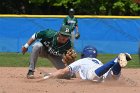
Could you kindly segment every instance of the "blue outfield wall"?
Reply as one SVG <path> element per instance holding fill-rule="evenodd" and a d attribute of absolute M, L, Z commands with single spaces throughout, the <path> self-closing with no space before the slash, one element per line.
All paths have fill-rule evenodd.
<path fill-rule="evenodd" d="M 114 54 L 122 52 L 127 52 L 132 54 L 136 54 L 137 53 L 140 39 L 140 19 L 134 19 L 108 18 L 78 18 L 79 31 L 81 35 L 80 39 L 76 40 L 75 43 L 75 47 L 76 51 L 81 52 L 84 46 L 88 45 L 92 45 L 96 47 L 98 49 L 99 53 L 105 53 Z M 29 18 L 27 17 L 23 18 L 1 17 L 0 20 L 0 52 L 21 52 L 21 46 L 25 44 L 26 42 L 30 37 L 33 33 L 49 28 L 59 31 L 61 24 L 62 26 L 63 18 Z M 29 49 L 29 52 L 31 52 L 31 46 Z"/>

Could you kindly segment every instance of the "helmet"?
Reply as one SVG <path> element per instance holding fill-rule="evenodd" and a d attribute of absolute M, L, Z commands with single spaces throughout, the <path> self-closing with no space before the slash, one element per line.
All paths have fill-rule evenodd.
<path fill-rule="evenodd" d="M 86 46 L 83 50 L 81 54 L 81 58 L 87 58 L 85 57 L 96 58 L 97 56 L 97 49 L 95 47 L 91 46 Z"/>
<path fill-rule="evenodd" d="M 75 12 L 73 8 L 72 7 L 69 11 L 69 14 L 74 14 Z"/>

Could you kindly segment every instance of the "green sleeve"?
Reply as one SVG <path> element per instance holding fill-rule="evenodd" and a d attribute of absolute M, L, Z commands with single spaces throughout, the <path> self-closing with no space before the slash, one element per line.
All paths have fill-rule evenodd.
<path fill-rule="evenodd" d="M 63 25 L 66 25 L 67 23 L 68 18 L 66 17 L 63 22 Z"/>
<path fill-rule="evenodd" d="M 50 38 L 54 36 L 57 32 L 51 29 L 46 29 L 48 30 L 41 31 L 36 33 L 36 39 L 37 39 Z"/>
<path fill-rule="evenodd" d="M 37 38 L 35 39 L 40 39 L 44 37 L 46 32 L 47 31 L 39 31 L 41 32 L 37 32 L 35 36 Z"/>
<path fill-rule="evenodd" d="M 75 22 L 75 26 L 78 26 L 78 22 L 77 18 L 75 18 L 76 24 Z"/>

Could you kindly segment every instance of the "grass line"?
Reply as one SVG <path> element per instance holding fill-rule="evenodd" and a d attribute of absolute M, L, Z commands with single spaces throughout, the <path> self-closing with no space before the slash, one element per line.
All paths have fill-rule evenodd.
<path fill-rule="evenodd" d="M 23 55 L 20 53 L 0 53 L 0 67 L 28 67 L 30 55 L 31 54 L 27 53 L 24 55 Z M 140 68 L 140 65 L 138 55 L 132 55 L 133 60 L 128 63 L 127 67 L 130 68 Z M 98 57 L 98 59 L 104 63 L 108 62 L 109 61 L 118 55 L 114 54 L 99 54 Z M 40 56 L 37 63 L 37 67 L 53 67 L 53 66 L 50 61 L 45 58 L 40 58 Z M 81 58 L 80 57 L 80 54 L 79 53 L 77 59 Z"/>

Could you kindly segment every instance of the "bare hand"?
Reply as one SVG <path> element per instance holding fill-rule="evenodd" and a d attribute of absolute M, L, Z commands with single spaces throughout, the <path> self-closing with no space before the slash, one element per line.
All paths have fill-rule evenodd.
<path fill-rule="evenodd" d="M 23 55 L 27 52 L 28 48 L 25 48 L 23 45 L 22 47 L 22 51 Z"/>

